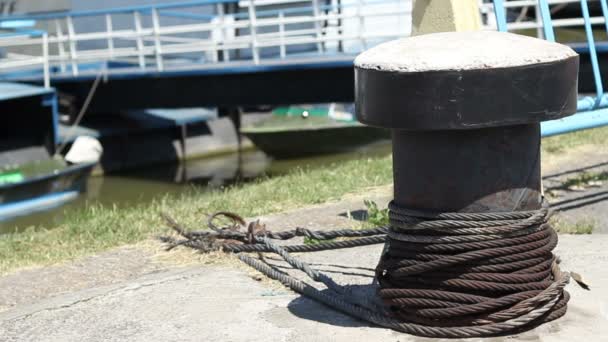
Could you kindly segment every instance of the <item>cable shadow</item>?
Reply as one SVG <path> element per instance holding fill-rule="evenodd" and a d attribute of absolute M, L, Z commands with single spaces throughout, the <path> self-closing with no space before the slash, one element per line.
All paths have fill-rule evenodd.
<path fill-rule="evenodd" d="M 337 264 L 321 263 L 308 262 L 306 263 L 312 266 L 324 266 L 337 268 L 346 269 L 350 269 L 363 270 L 373 272 L 375 272 L 375 269 L 373 268 L 354 266 L 342 265 Z M 278 261 L 285 261 L 281 258 L 273 257 L 266 257 L 267 260 Z"/>
<path fill-rule="evenodd" d="M 374 275 L 360 273 L 352 272 L 346 272 L 334 270 L 320 269 L 317 268 L 316 270 L 323 273 L 342 274 L 340 275 L 352 276 L 368 278 L 373 279 Z M 268 264 L 273 266 L 274 268 L 286 270 L 290 269 L 294 269 L 290 266 L 285 266 L 273 264 Z M 308 264 L 311 265 L 313 264 Z"/>
<path fill-rule="evenodd" d="M 344 217 L 352 219 L 357 221 L 361 221 L 362 222 L 367 221 L 368 217 L 368 213 L 367 210 L 362 209 L 356 210 L 348 212 L 343 212 L 337 215 Z"/>
<path fill-rule="evenodd" d="M 590 205 L 604 201 L 608 199 L 608 191 L 604 191 L 594 194 L 587 195 L 572 199 L 566 200 L 552 204 L 551 207 L 557 211 L 566 211 L 575 209 Z"/>
<path fill-rule="evenodd" d="M 361 327 L 371 327 L 381 329 L 385 329 L 380 327 L 375 326 L 370 323 L 363 321 L 335 310 L 316 301 L 307 297 L 301 296 L 291 301 L 287 307 L 292 314 L 299 318 L 340 327 L 350 327 L 354 328 Z M 357 293 L 374 293 L 377 288 L 375 285 L 369 284 L 367 285 L 351 285 L 350 287 Z M 329 290 L 321 290 L 321 292 L 333 295 L 333 292 Z"/>
<path fill-rule="evenodd" d="M 562 176 L 574 173 L 582 172 L 591 169 L 603 166 L 607 166 L 608 162 L 603 162 L 601 163 L 595 164 L 580 168 L 569 170 L 564 171 L 548 175 L 542 177 L 543 180 L 545 180 Z"/>

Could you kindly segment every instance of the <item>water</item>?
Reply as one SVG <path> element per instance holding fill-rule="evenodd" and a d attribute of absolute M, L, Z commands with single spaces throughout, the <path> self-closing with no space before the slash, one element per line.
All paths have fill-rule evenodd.
<path fill-rule="evenodd" d="M 263 175 L 276 176 L 290 171 L 297 167 L 306 167 L 313 168 L 337 162 L 368 156 L 382 156 L 390 154 L 390 143 L 386 141 L 373 144 L 348 153 L 287 160 L 273 160 L 260 151 L 253 151 L 191 161 L 181 164 L 155 165 L 136 170 L 103 176 L 89 178 L 86 192 L 70 203 L 55 209 L 20 217 L 9 221 L 0 222 L 0 234 L 19 231 L 32 226 L 39 226 L 50 228 L 59 225 L 69 212 L 84 209 L 87 205 L 98 204 L 105 206 L 127 207 L 137 204 L 149 202 L 167 194 L 177 194 L 195 187 L 203 189 L 212 189 L 235 183 L 247 182 Z"/>

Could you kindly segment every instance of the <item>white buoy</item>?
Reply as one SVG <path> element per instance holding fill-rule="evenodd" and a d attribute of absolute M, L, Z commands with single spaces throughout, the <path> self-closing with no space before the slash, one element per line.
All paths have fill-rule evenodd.
<path fill-rule="evenodd" d="M 65 160 L 70 163 L 76 164 L 97 162 L 100 160 L 103 150 L 101 143 L 96 139 L 92 137 L 86 136 L 78 136 L 74 142 L 65 157 Z"/>

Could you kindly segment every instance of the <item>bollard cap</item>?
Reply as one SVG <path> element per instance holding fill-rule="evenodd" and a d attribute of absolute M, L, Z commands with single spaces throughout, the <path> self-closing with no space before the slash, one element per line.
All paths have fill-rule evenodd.
<path fill-rule="evenodd" d="M 532 123 L 559 118 L 576 113 L 577 97 L 578 55 L 567 46 L 534 38 L 509 33 L 490 31 L 470 31 L 466 32 L 444 32 L 411 37 L 384 43 L 362 53 L 355 60 L 355 84 L 357 119 L 363 123 L 380 127 L 409 130 L 468 129 Z"/>

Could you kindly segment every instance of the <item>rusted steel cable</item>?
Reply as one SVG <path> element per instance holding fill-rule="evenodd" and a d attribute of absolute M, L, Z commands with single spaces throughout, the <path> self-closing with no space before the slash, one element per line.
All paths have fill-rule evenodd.
<path fill-rule="evenodd" d="M 401 208 L 392 202 L 389 206 L 390 228 L 385 249 L 376 270 L 376 278 L 381 286 L 378 293 L 384 304 L 386 314 L 398 320 L 433 327 L 439 327 L 462 333 L 459 337 L 482 336 L 515 332 L 561 317 L 566 311 L 566 304 L 569 298 L 563 287 L 568 283 L 569 275 L 560 271 L 552 251 L 557 244 L 557 235 L 547 222 L 550 214 L 547 204 L 537 211 L 500 213 L 429 213 Z M 539 310 L 544 310 L 543 314 L 520 325 L 505 324 L 513 320 L 517 320 Z M 482 329 L 502 323 L 503 330 Z"/>
<path fill-rule="evenodd" d="M 259 239 L 263 237 L 279 240 L 286 240 L 296 237 L 306 237 L 319 241 L 313 244 L 303 244 L 286 246 L 285 250 L 289 252 L 313 252 L 334 249 L 349 248 L 368 245 L 384 243 L 386 234 L 388 231 L 388 227 L 379 227 L 371 229 L 344 229 L 328 231 L 315 231 L 304 228 L 297 228 L 292 230 L 277 232 L 267 231 L 264 226 L 257 221 L 247 224 L 239 215 L 228 212 L 219 212 L 209 216 L 208 225 L 211 230 L 195 231 L 188 231 L 167 214 L 161 214 L 166 223 L 184 239 L 179 241 L 168 237 L 161 237 L 162 241 L 168 244 L 168 249 L 183 246 L 192 248 L 207 252 L 218 250 L 237 253 L 242 252 L 273 252 L 270 248 Z M 228 226 L 220 228 L 212 222 L 219 217 L 227 218 L 232 221 Z M 347 240 L 329 241 L 337 238 L 351 238 Z M 240 230 L 246 227 L 246 232 Z"/>
<path fill-rule="evenodd" d="M 314 281 L 322 283 L 329 289 L 322 291 L 245 254 L 238 255 L 241 260 L 270 277 L 279 280 L 294 290 L 350 315 L 379 325 L 415 335 L 431 337 L 483 337 L 516 333 L 558 318 L 565 314 L 569 295 L 564 289 L 571 275 L 558 269 L 558 259 L 551 253 L 557 243 L 557 235 L 547 222 L 550 215 L 547 205 L 537 211 L 497 213 L 430 213 L 400 208 L 392 202 L 389 207 L 390 228 L 383 227 L 367 230 L 313 231 L 301 228 L 284 232 L 270 232 L 257 222 L 249 223 L 246 232 L 241 232 L 246 222 L 236 214 L 222 212 L 209 218 L 209 225 L 213 231 L 188 232 L 170 218 L 164 218 L 185 240 L 180 241 L 165 239 L 171 247 L 182 245 L 202 250 L 221 249 L 228 252 L 273 252 L 278 254 L 293 267 L 304 272 Z M 373 302 L 373 298 L 353 298 L 344 286 L 337 285 L 332 279 L 289 254 L 291 252 L 303 252 L 352 247 L 386 242 L 386 245 L 376 270 L 378 305 L 361 304 Z M 323 240 L 346 236 L 354 239 L 321 242 L 316 244 L 280 246 L 270 240 L 287 240 L 296 236 L 303 236 Z M 213 220 L 219 216 L 229 217 L 233 224 L 222 228 L 213 225 Z"/>

